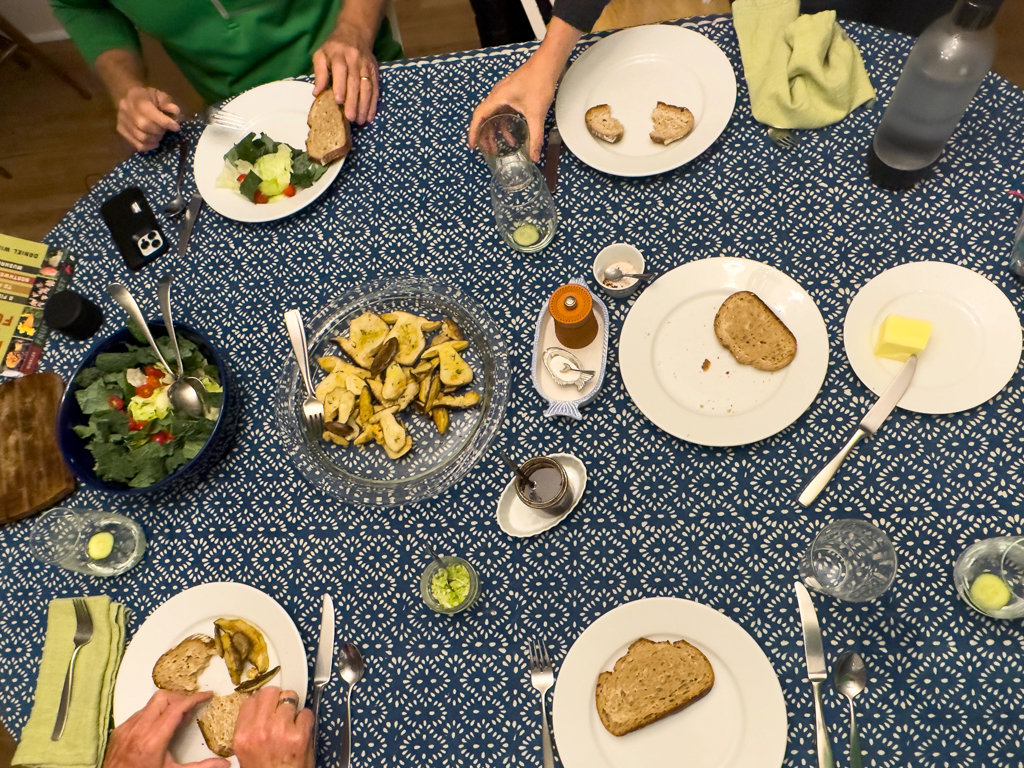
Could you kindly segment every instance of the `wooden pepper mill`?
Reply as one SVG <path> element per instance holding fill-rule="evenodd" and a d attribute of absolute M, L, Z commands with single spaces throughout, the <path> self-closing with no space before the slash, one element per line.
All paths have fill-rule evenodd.
<path fill-rule="evenodd" d="M 588 289 L 582 285 L 571 283 L 559 287 L 549 299 L 549 310 L 555 323 L 556 336 L 562 345 L 571 349 L 580 349 L 589 345 L 596 337 L 599 330 L 597 320 L 593 312 L 593 299 Z"/>

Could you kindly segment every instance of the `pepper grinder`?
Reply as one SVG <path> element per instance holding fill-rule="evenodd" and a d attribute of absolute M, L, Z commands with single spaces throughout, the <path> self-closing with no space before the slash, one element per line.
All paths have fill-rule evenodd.
<path fill-rule="evenodd" d="M 556 337 L 565 348 L 580 349 L 589 345 L 598 335 L 598 323 L 593 311 L 593 300 L 589 290 L 584 286 L 572 283 L 559 287 L 549 299 L 549 309 L 555 324 Z"/>

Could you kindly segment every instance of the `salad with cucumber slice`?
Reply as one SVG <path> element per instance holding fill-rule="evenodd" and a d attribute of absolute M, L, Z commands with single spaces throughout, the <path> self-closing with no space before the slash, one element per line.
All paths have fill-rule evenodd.
<path fill-rule="evenodd" d="M 284 142 L 276 142 L 263 132 L 258 138 L 255 133 L 250 133 L 224 155 L 225 165 L 216 181 L 216 187 L 234 190 L 255 204 L 275 203 L 294 196 L 298 189 L 310 187 L 325 174 L 327 166 L 312 161 L 306 151 L 293 148 Z"/>

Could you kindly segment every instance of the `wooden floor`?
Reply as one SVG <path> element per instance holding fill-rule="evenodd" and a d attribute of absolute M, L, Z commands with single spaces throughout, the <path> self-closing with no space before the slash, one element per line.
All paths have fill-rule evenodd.
<path fill-rule="evenodd" d="M 45 43 L 44 50 L 90 88 L 96 96 L 87 102 L 66 85 L 35 64 L 27 71 L 10 59 L 0 65 L 0 164 L 13 178 L 0 177 L 0 232 L 30 239 L 41 239 L 97 179 L 130 154 L 129 146 L 114 133 L 114 111 L 96 77 L 88 70 L 71 42 Z M 399 24 L 407 56 L 418 56 L 469 49 L 479 45 L 469 0 L 397 0 Z M 1024 87 L 1024 2 L 1005 2 L 996 22 L 1000 49 L 993 69 Z M 201 100 L 157 45 L 148 40 L 144 46 L 153 84 L 175 95 L 186 112 L 196 112 L 203 106 Z M 679 4 L 687 14 L 715 13 L 727 0 L 652 0 L 644 6 Z M 598 27 L 616 26 L 624 0 L 613 0 Z"/>

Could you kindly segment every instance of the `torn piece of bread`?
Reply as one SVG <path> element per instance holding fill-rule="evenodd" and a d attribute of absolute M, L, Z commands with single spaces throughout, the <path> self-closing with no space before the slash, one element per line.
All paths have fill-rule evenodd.
<path fill-rule="evenodd" d="M 233 755 L 233 741 L 239 710 L 250 694 L 235 692 L 225 696 L 216 696 L 202 709 L 198 718 L 198 724 L 208 747 L 217 755 L 225 758 Z"/>
<path fill-rule="evenodd" d="M 624 127 L 621 122 L 612 116 L 610 106 L 606 104 L 601 104 L 588 109 L 585 115 L 585 121 L 588 131 L 597 139 L 610 143 L 616 143 L 624 137 Z"/>
<path fill-rule="evenodd" d="M 706 695 L 713 688 L 715 677 L 711 663 L 702 652 L 684 640 L 659 642 L 641 638 L 630 646 L 626 655 L 617 660 L 611 672 L 603 672 L 599 675 L 596 691 L 596 702 L 599 715 L 605 728 L 615 736 L 624 736 L 685 708 Z"/>
<path fill-rule="evenodd" d="M 351 127 L 340 106 L 336 104 L 332 90 L 328 89 L 315 98 L 307 119 L 309 130 L 306 142 L 306 150 L 311 160 L 324 165 L 347 155 L 351 148 Z"/>
<path fill-rule="evenodd" d="M 211 659 L 217 653 L 213 639 L 205 635 L 197 634 L 189 637 L 162 655 L 155 664 L 152 673 L 154 684 L 160 689 L 188 694 L 197 693 L 199 677 L 209 664 Z"/>
<path fill-rule="evenodd" d="M 695 118 L 691 111 L 684 107 L 678 107 L 659 101 L 652 114 L 652 119 L 654 130 L 650 133 L 650 137 L 653 142 L 664 145 L 668 145 L 684 138 L 691 133 L 695 125 Z"/>
<path fill-rule="evenodd" d="M 726 299 L 717 312 L 714 323 L 714 331 L 719 341 L 741 365 L 751 365 L 756 369 L 770 372 L 779 370 L 789 365 L 797 354 L 797 340 L 790 330 L 759 297 L 748 291 L 741 291 L 733 294 Z"/>

